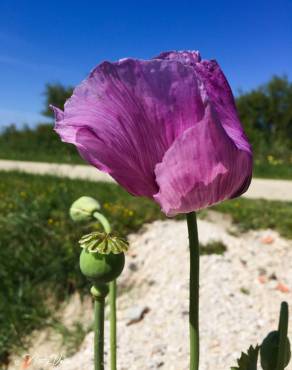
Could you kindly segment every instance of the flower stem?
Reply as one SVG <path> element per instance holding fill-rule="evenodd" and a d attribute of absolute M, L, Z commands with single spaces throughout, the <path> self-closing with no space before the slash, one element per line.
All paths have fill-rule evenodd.
<path fill-rule="evenodd" d="M 116 292 L 117 288 L 116 279 L 109 284 L 110 293 L 109 291 L 110 316 L 110 356 L 111 370 L 117 370 L 117 342 L 116 335 L 117 337 L 116 331 L 117 333 L 116 324 Z M 94 217 L 99 221 L 103 228 L 106 233 L 111 233 L 111 226 L 109 222 L 106 217 L 102 214 L 98 212 L 94 212 Z"/>
<path fill-rule="evenodd" d="M 94 370 L 104 370 L 104 318 L 105 302 L 105 298 L 108 292 L 108 287 L 105 285 L 95 285 L 91 288 L 91 292 L 95 300 L 94 307 L 94 334 L 95 332 L 94 341 Z"/>
<path fill-rule="evenodd" d="M 278 353 L 277 366 L 276 370 L 284 370 L 285 366 L 285 360 L 287 349 L 286 347 L 287 345 L 288 321 L 288 305 L 286 302 L 282 302 L 281 306 L 279 324 L 278 328 L 279 336 L 279 348 Z"/>
<path fill-rule="evenodd" d="M 190 339 L 190 370 L 199 370 L 199 246 L 197 224 L 196 216 L 195 212 L 191 212 L 186 215 L 188 228 L 189 239 L 190 261 L 190 275 L 189 298 L 189 317 Z"/>
<path fill-rule="evenodd" d="M 117 287 L 116 284 L 116 280 L 115 280 L 110 283 L 110 291 L 109 295 L 110 307 L 110 353 L 111 355 L 110 360 L 111 366 L 111 370 L 116 370 L 117 368 L 117 362 L 116 353 L 117 349 L 116 330 L 116 291 Z"/>
<path fill-rule="evenodd" d="M 104 230 L 106 233 L 110 233 L 111 231 L 111 227 L 109 222 L 106 217 L 102 214 L 96 211 L 96 212 L 93 213 L 94 218 L 98 220 L 102 226 Z"/>
<path fill-rule="evenodd" d="M 95 302 L 95 309 L 94 307 L 95 315 L 95 329 L 94 350 L 94 354 L 95 370 L 104 370 L 104 298 L 100 299 L 96 299 Z"/>

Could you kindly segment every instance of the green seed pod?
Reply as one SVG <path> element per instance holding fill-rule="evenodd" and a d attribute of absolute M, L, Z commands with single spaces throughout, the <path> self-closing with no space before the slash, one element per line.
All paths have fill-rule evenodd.
<path fill-rule="evenodd" d="M 86 196 L 82 196 L 73 203 L 70 208 L 69 214 L 73 221 L 88 221 L 92 220 L 94 212 L 95 212 L 101 209 L 99 202 L 93 198 Z"/>
<path fill-rule="evenodd" d="M 116 279 L 121 273 L 124 267 L 125 262 L 125 258 L 124 253 L 114 254 L 115 253 L 103 254 L 97 252 L 93 253 L 88 251 L 87 249 L 83 249 L 80 256 L 80 267 L 81 271 L 84 275 L 95 283 L 107 283 L 112 281 Z"/>
<path fill-rule="evenodd" d="M 264 370 L 275 370 L 277 366 L 278 353 L 279 349 L 279 333 L 278 331 L 274 331 L 270 333 L 267 336 L 264 340 L 262 344 L 260 349 L 261 359 L 261 365 L 263 369 Z M 284 366 L 286 367 L 287 366 L 289 362 L 291 357 L 290 342 L 288 338 L 286 340 Z"/>

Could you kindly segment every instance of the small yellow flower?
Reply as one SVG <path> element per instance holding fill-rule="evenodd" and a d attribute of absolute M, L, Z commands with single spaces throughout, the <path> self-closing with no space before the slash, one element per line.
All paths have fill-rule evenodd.
<path fill-rule="evenodd" d="M 269 163 L 273 162 L 274 158 L 272 155 L 268 155 L 267 158 L 267 159 Z"/>

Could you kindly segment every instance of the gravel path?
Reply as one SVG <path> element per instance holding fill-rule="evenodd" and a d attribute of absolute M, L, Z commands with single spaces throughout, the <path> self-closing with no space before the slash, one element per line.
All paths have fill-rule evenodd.
<path fill-rule="evenodd" d="M 113 182 L 113 179 L 108 175 L 101 172 L 90 166 L 82 165 L 54 164 L 50 163 L 17 161 L 7 160 L 0 160 L 0 170 L 17 170 L 30 173 L 39 174 L 49 174 L 73 178 L 87 179 L 93 181 L 106 181 Z M 245 197 L 254 199 L 259 198 L 270 200 L 292 201 L 292 181 L 286 180 L 255 179 L 254 179 L 253 179 L 250 188 L 243 196 Z"/>
<path fill-rule="evenodd" d="M 199 233 L 201 242 L 205 244 L 212 240 L 220 240 L 228 247 L 224 255 L 201 256 L 200 318 L 201 338 L 201 363 L 200 370 L 229 370 L 242 350 L 246 350 L 250 345 L 261 341 L 268 332 L 276 328 L 281 300 L 287 300 L 292 308 L 292 271 L 291 267 L 292 253 L 292 241 L 286 241 L 273 231 L 253 231 L 237 237 L 228 233 L 230 224 L 221 220 L 215 223 L 205 220 L 199 220 Z M 188 370 L 188 255 L 186 222 L 169 220 L 156 222 L 147 226 L 138 234 L 130 236 L 130 248 L 125 269 L 118 283 L 125 293 L 118 298 L 118 320 L 119 370 Z M 93 368 L 93 358 L 92 347 L 93 335 L 91 331 L 86 337 L 79 351 L 72 357 L 67 358 L 59 365 L 58 370 L 89 370 Z M 84 311 L 83 316 L 89 323 L 92 318 L 92 310 Z M 28 353 L 40 355 L 39 346 Z M 144 318 L 140 321 L 136 319 L 144 313 Z M 292 334 L 292 323 L 290 323 L 290 339 Z M 46 350 L 51 347 L 46 342 Z M 291 365 L 286 370 L 292 370 Z"/>

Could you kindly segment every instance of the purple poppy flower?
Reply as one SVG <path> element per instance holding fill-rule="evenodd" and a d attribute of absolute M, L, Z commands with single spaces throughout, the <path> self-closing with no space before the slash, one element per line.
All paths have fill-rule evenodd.
<path fill-rule="evenodd" d="M 150 197 L 159 203 L 164 213 L 170 216 L 193 211 L 206 207 L 226 199 L 238 196 L 247 190 L 250 183 L 252 171 L 252 151 L 239 120 L 231 90 L 225 77 L 216 61 L 201 60 L 199 52 L 165 52 L 150 60 L 124 59 L 114 63 L 104 62 L 97 66 L 83 82 L 74 91 L 72 96 L 65 104 L 64 112 L 52 106 L 56 119 L 55 129 L 63 141 L 74 144 L 83 158 L 97 168 L 109 174 L 132 195 Z"/>

